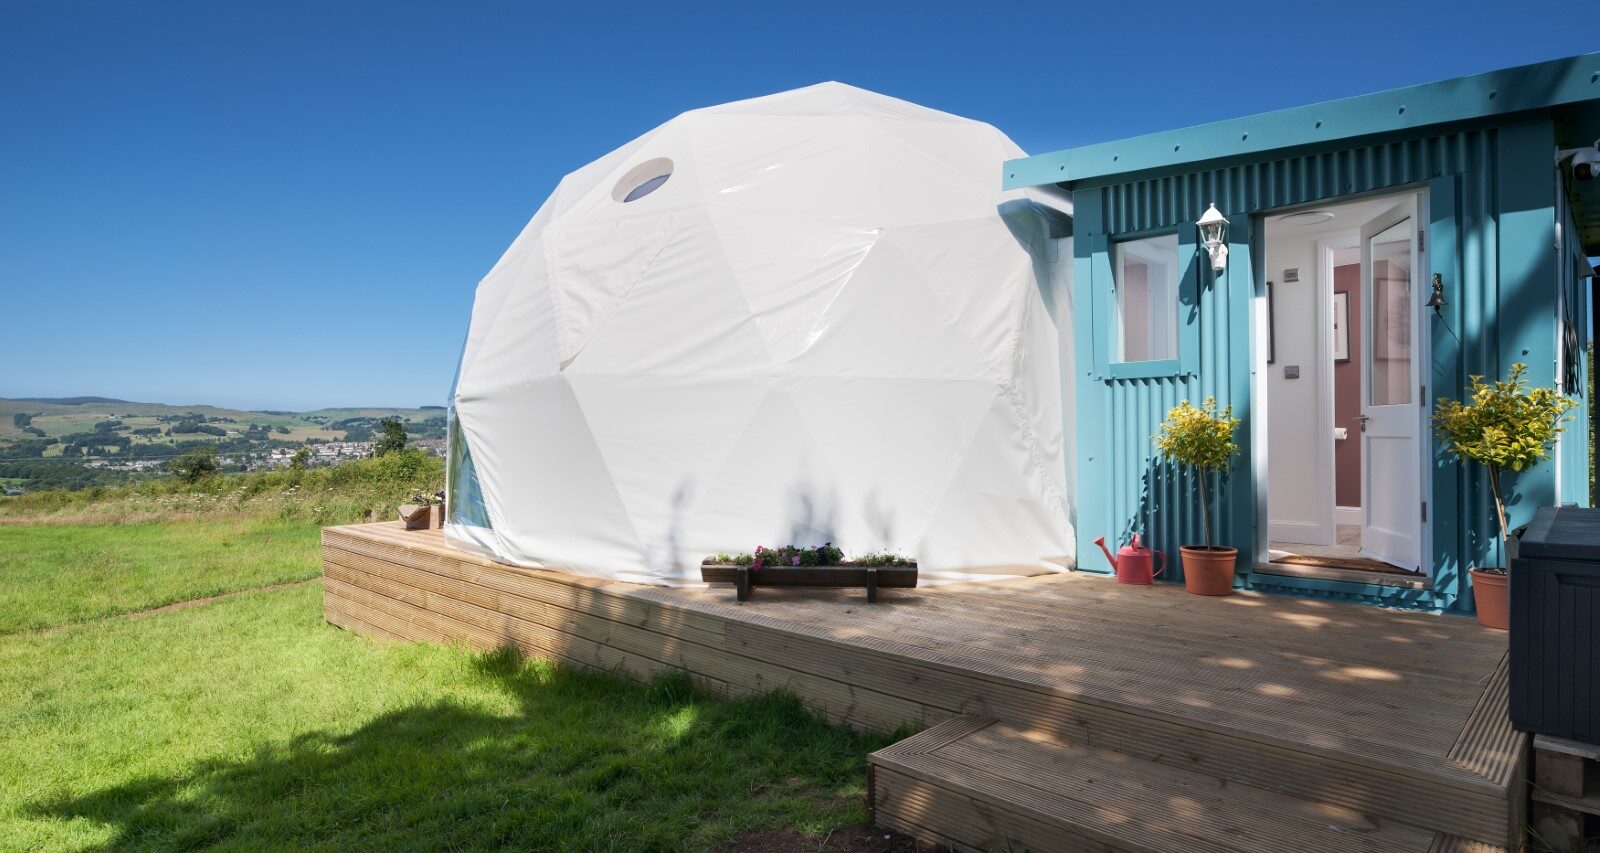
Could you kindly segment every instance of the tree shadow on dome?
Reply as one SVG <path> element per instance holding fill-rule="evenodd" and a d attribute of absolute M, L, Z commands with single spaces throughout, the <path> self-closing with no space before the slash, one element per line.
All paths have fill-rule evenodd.
<path fill-rule="evenodd" d="M 797 489 L 791 494 L 787 516 L 792 522 L 788 541 L 773 545 L 815 546 L 830 542 L 837 544 L 836 499 L 830 495 L 816 494 L 805 490 Z"/>

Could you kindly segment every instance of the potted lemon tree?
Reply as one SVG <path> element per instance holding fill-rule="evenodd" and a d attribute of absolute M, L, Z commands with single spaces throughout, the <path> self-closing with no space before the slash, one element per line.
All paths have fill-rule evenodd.
<path fill-rule="evenodd" d="M 1503 554 L 1509 554 L 1509 533 L 1502 476 L 1505 472 L 1520 472 L 1533 467 L 1546 458 L 1562 430 L 1561 423 L 1574 403 L 1553 388 L 1529 388 L 1523 377 L 1528 366 L 1514 363 L 1506 379 L 1489 382 L 1476 375 L 1470 377 L 1469 398 L 1466 402 L 1440 398 L 1432 416 L 1438 435 L 1455 457 L 1484 465 L 1492 493 Z M 1509 627 L 1506 567 L 1473 567 L 1470 572 L 1476 601 L 1477 618 L 1483 625 L 1503 629 Z"/>
<path fill-rule="evenodd" d="M 1203 595 L 1228 595 L 1232 593 L 1238 553 L 1237 547 L 1215 545 L 1210 505 L 1217 490 L 1217 479 L 1228 467 L 1233 456 L 1239 449 L 1233 437 L 1240 420 L 1233 417 L 1231 405 L 1219 410 L 1214 398 L 1208 397 L 1200 408 L 1186 400 L 1169 411 L 1155 440 L 1160 453 L 1178 464 L 1192 468 L 1196 476 L 1205 541 L 1203 545 L 1180 545 L 1185 587 L 1191 593 Z"/>

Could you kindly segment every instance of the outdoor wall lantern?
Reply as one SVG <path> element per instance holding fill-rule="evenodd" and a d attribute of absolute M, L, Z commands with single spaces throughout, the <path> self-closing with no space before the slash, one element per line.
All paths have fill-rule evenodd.
<path fill-rule="evenodd" d="M 1201 241 L 1209 255 L 1214 273 L 1220 275 L 1226 268 L 1228 250 L 1226 240 L 1228 221 L 1212 203 L 1196 223 Z"/>
<path fill-rule="evenodd" d="M 1449 304 L 1444 295 L 1444 285 L 1441 273 L 1433 273 L 1431 282 L 1432 292 L 1424 307 L 1433 308 L 1437 314 L 1442 312 L 1442 308 Z"/>

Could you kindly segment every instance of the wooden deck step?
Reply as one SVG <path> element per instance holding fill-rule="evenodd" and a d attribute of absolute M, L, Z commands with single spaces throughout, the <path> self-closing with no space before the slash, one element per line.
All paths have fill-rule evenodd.
<path fill-rule="evenodd" d="M 1461 840 L 1423 828 L 1222 780 L 1216 777 L 1111 751 L 1062 742 L 981 716 L 963 715 L 871 755 L 873 808 L 876 822 L 935 844 L 978 850 L 1244 851 L 1486 851 L 1504 849 Z"/>

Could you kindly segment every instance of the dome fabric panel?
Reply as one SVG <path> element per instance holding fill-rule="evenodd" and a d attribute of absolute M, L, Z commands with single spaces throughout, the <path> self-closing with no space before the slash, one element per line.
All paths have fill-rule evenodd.
<path fill-rule="evenodd" d="M 699 562 L 714 552 L 831 542 L 852 556 L 887 550 L 917 558 L 924 585 L 1058 571 L 1074 551 L 1061 404 L 1071 378 L 1061 372 L 1061 270 L 1071 262 L 1030 247 L 1002 217 L 1001 162 L 1024 153 L 993 127 L 845 85 L 830 83 L 686 113 L 566 177 L 479 286 L 452 402 L 451 453 L 470 458 L 476 486 L 449 497 L 480 502 L 470 513 L 451 509 L 448 540 L 507 562 L 656 585 L 699 585 Z M 653 191 L 624 198 L 654 171 L 668 175 Z"/>

